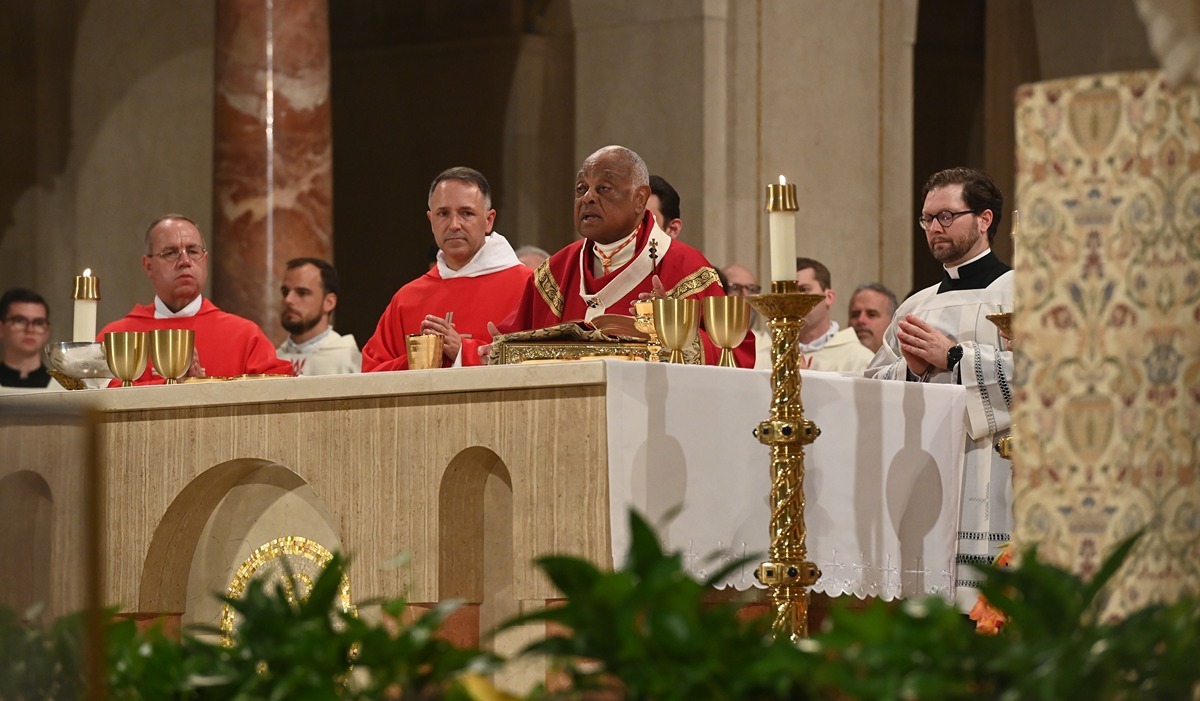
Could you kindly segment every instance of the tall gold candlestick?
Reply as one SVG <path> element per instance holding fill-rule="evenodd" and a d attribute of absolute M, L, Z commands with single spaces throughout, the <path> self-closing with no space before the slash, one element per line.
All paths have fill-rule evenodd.
<path fill-rule="evenodd" d="M 794 642 L 808 635 L 809 587 L 819 579 L 821 572 L 814 563 L 807 561 L 804 482 L 804 447 L 820 435 L 819 427 L 803 418 L 798 342 L 805 316 L 824 299 L 823 295 L 799 293 L 795 279 L 771 282 L 771 293 L 748 297 L 749 301 L 766 319 L 772 338 L 772 400 L 769 419 L 760 423 L 754 432 L 758 440 L 771 447 L 771 541 L 767 560 L 755 572 L 756 578 L 768 587 L 775 610 L 773 630 L 777 636 L 787 634 Z"/>

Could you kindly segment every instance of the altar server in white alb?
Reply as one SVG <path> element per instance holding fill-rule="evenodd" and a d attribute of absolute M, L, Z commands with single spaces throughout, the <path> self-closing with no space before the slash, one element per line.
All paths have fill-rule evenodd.
<path fill-rule="evenodd" d="M 900 305 L 884 335 L 884 341 L 865 373 L 868 378 L 961 384 L 967 389 L 967 454 L 964 467 L 957 574 L 957 601 L 967 611 L 976 601 L 978 573 L 968 565 L 989 562 L 1010 539 L 1012 521 L 1011 500 L 1011 463 L 994 452 L 994 441 L 1010 429 L 1012 353 L 1007 351 L 996 327 L 984 317 L 989 314 L 1013 310 L 1013 271 L 990 250 L 1001 218 L 1003 196 L 991 177 L 984 172 L 962 167 L 937 172 L 925 184 L 919 222 L 933 256 L 944 266 L 944 276 L 939 283 L 915 293 Z"/>
<path fill-rule="evenodd" d="M 339 284 L 337 272 L 329 262 L 316 258 L 297 258 L 288 261 L 281 288 L 281 325 L 291 334 L 277 349 L 278 358 L 291 361 L 295 375 L 306 376 L 360 373 L 361 368 L 361 354 L 353 335 L 342 335 L 333 330 L 330 319 L 336 307 Z"/>

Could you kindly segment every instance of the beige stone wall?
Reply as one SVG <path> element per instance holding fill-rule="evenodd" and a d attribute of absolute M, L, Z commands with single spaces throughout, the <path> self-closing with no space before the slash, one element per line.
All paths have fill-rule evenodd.
<path fill-rule="evenodd" d="M 1200 160 L 1200 88 L 1169 90 L 1160 72 L 1108 74 L 1026 85 L 1018 95 L 1018 203 L 1022 218 L 1016 241 L 1017 404 L 1013 419 L 1017 450 L 1014 462 L 1015 541 L 1021 546 L 1037 543 L 1043 556 L 1083 574 L 1092 574 L 1109 549 L 1139 529 L 1147 531 L 1115 590 L 1109 610 L 1119 613 L 1200 589 L 1200 466 L 1195 435 L 1200 422 Z"/>
<path fill-rule="evenodd" d="M 496 91 L 473 93 L 494 129 L 471 140 L 431 130 L 446 123 L 396 122 L 389 136 L 375 143 L 335 146 L 335 154 L 367 149 L 396 155 L 397 165 L 366 180 L 415 184 L 369 191 L 355 184 L 338 199 L 348 211 L 365 213 L 336 235 L 344 279 L 374 281 L 347 290 L 363 312 L 350 329 L 368 334 L 392 290 L 421 270 L 426 231 L 420 210 L 424 182 L 441 167 L 477 154 L 497 186 L 501 231 L 552 249 L 573 239 L 569 216 L 572 164 L 598 146 L 619 141 L 638 150 L 684 194 L 685 237 L 720 265 L 736 261 L 767 270 L 762 187 L 783 172 L 799 185 L 798 251 L 829 263 L 842 296 L 835 316 L 844 321 L 846 294 L 859 280 L 878 279 L 901 293 L 911 288 L 914 227 L 912 188 L 912 54 L 917 35 L 918 1 L 832 2 L 821 0 L 551 0 L 536 32 L 514 35 L 511 27 L 496 27 L 495 38 L 449 41 L 448 11 L 430 0 L 424 39 L 407 49 L 415 78 L 390 66 L 396 52 L 365 49 L 352 56 L 389 76 L 384 88 L 342 82 L 341 90 L 365 90 L 387 104 L 436 103 L 446 84 L 447 56 L 468 56 Z M 36 118 L 12 123 L 37 125 L 34 133 L 4 136 L 33 143 L 37 182 L 0 182 L 0 202 L 16 201 L 0 225 L 0 280 L 46 291 L 56 310 L 69 311 L 69 278 L 85 265 L 96 268 L 102 279 L 101 319 L 114 318 L 150 292 L 136 267 L 137 237 L 148 218 L 168 210 L 184 211 L 211 228 L 213 9 L 209 3 L 124 0 L 82 4 L 45 0 L 28 13 L 4 9 L 1 19 L 32 23 L 24 41 L 36 43 L 35 87 L 20 94 L 36 101 Z M 1031 2 L 1042 75 L 1116 67 L 1144 60 L 1147 50 L 1129 0 L 1076 0 Z M 374 246 L 382 228 L 403 240 L 384 270 Z M 16 75 L 24 66 L 0 64 L 1 86 L 24 84 Z M 402 212 L 371 209 L 384 195 L 406 209 Z M 1093 40 L 1082 41 L 1075 18 L 1085 16 Z"/>
<path fill-rule="evenodd" d="M 902 292 L 911 285 L 911 143 L 912 45 L 915 40 L 916 0 L 885 0 L 879 3 L 763 0 L 754 2 L 675 0 L 660 2 L 573 0 L 572 6 L 577 35 L 575 144 L 579 159 L 606 143 L 624 143 L 644 156 L 650 170 L 670 180 L 683 196 L 684 240 L 701 249 L 717 266 L 737 261 L 764 273 L 768 270 L 764 187 L 782 174 L 798 185 L 797 253 L 826 262 L 845 303 L 855 284 L 877 279 Z M 845 307 L 840 303 L 835 315 L 844 321 Z"/>
<path fill-rule="evenodd" d="M 13 214 L 13 225 L 0 236 L 0 280 L 33 286 L 46 296 L 54 311 L 55 337 L 69 333 L 71 281 L 85 266 L 100 278 L 102 298 L 99 311 L 101 323 L 124 314 L 136 302 L 148 302 L 152 294 L 139 265 L 144 228 L 152 218 L 168 211 L 187 213 L 208 232 L 212 206 L 212 65 L 213 8 L 209 3 L 166 3 L 116 0 L 84 4 L 78 15 L 67 102 L 70 117 L 69 148 L 63 168 L 22 195 Z M 50 158 L 53 153 L 39 152 L 38 158 Z"/>

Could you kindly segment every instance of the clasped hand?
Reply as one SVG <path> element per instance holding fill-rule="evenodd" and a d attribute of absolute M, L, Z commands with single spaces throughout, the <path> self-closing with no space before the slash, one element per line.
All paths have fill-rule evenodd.
<path fill-rule="evenodd" d="M 897 338 L 900 344 L 900 349 L 910 371 L 915 375 L 924 375 L 931 367 L 947 371 L 947 353 L 956 343 L 922 319 L 910 314 L 898 323 Z"/>
<path fill-rule="evenodd" d="M 443 354 L 452 362 L 458 358 L 462 343 L 462 337 L 457 331 L 454 325 L 445 318 L 433 315 L 427 315 L 421 324 L 421 334 L 437 334 L 443 336 Z"/>

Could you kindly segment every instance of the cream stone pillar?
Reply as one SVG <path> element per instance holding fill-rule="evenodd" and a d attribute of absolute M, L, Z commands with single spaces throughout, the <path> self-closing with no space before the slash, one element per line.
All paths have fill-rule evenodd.
<path fill-rule="evenodd" d="M 304 255 L 332 259 L 332 146 L 330 113 L 328 8 L 325 0 L 221 0 L 217 4 L 214 192 L 213 277 L 214 300 L 220 307 L 256 321 L 275 343 L 287 336 L 279 324 L 279 282 L 287 259 Z"/>
<path fill-rule="evenodd" d="M 836 3 L 819 0 L 757 0 L 730 5 L 737 38 L 732 40 L 731 151 L 735 160 L 730 186 L 738 238 L 726 250 L 744 261 L 755 254 L 761 271 L 767 271 L 763 187 L 782 173 L 798 186 L 797 255 L 819 259 L 831 269 L 835 289 L 841 293 L 833 317 L 844 325 L 850 292 L 861 281 L 880 280 L 902 296 L 911 286 L 911 238 L 914 234 L 912 191 L 912 60 L 917 11 L 916 0 Z M 746 241 L 753 223 L 756 247 L 750 249 Z"/>
<path fill-rule="evenodd" d="M 659 0 L 649 3 L 636 0 L 572 0 L 571 10 L 576 31 L 575 90 L 575 149 L 577 162 L 604 145 L 619 144 L 632 148 L 644 158 L 651 173 L 663 176 L 681 193 L 684 225 L 682 240 L 702 250 L 729 234 L 728 203 L 726 192 L 728 165 L 726 104 L 728 89 L 726 80 L 728 0 Z"/>
<path fill-rule="evenodd" d="M 663 175 L 682 193 L 683 240 L 701 249 L 717 266 L 738 261 L 767 276 L 765 185 L 783 174 L 799 186 L 798 254 L 824 261 L 833 271 L 835 288 L 844 292 L 834 316 L 844 321 L 848 292 L 861 281 L 880 280 L 902 295 L 911 287 L 911 238 L 914 234 L 911 162 L 912 140 L 912 52 L 916 32 L 917 0 L 883 0 L 873 3 L 835 3 L 822 0 L 665 0 L 658 2 L 573 0 L 572 9 L 576 33 L 576 152 L 579 159 L 602 145 L 620 142 L 643 155 L 652 173 Z"/>

